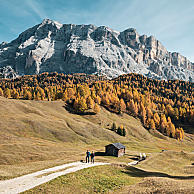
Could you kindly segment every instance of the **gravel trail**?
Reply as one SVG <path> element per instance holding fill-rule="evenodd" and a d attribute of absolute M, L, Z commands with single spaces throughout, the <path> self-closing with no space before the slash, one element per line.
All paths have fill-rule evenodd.
<path fill-rule="evenodd" d="M 102 165 L 106 165 L 109 163 L 105 163 L 97 162 L 93 164 L 89 163 L 75 162 L 71 163 L 70 163 L 46 169 L 22 176 L 8 180 L 6 180 L 0 181 L 0 194 L 14 194 L 18 193 L 23 192 L 30 189 L 47 182 L 60 176 L 63 175 L 70 173 L 75 172 L 82 169 L 91 167 L 96 166 Z"/>

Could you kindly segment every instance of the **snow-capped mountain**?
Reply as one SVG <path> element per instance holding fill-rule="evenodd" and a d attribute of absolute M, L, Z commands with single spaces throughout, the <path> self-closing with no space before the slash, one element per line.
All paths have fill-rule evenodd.
<path fill-rule="evenodd" d="M 155 79 L 177 79 L 189 81 L 194 81 L 194 63 L 192 63 L 185 57 L 176 52 L 172 53 L 168 52 L 161 43 L 152 36 L 148 37 L 145 35 L 140 36 L 135 29 L 130 28 L 122 32 L 118 32 L 104 26 L 97 27 L 93 25 L 85 25 L 63 24 L 45 18 L 42 23 L 35 26 L 21 33 L 18 38 L 9 43 L 3 42 L 0 46 L 0 69 L 10 67 L 17 73 L 20 75 L 29 74 L 38 74 L 44 72 L 49 72 L 78 73 L 78 72 L 91 74 L 92 73 L 104 74 L 111 78 L 126 73 L 133 72 L 142 74 Z"/>

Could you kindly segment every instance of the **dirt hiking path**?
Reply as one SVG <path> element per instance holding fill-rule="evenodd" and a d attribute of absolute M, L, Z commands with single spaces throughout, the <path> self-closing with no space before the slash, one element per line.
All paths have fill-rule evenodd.
<path fill-rule="evenodd" d="M 0 194 L 14 194 L 18 193 L 23 192 L 37 186 L 47 182 L 60 176 L 86 168 L 102 165 L 106 165 L 109 163 L 103 163 L 97 162 L 93 164 L 89 163 L 75 162 L 71 163 L 70 163 L 43 170 L 33 173 L 22 176 L 8 180 L 6 180 L 0 181 Z"/>

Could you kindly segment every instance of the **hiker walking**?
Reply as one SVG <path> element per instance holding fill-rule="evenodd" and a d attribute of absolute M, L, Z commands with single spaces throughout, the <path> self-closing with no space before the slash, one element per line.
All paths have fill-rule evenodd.
<path fill-rule="evenodd" d="M 87 149 L 86 156 L 86 163 L 89 163 L 89 159 L 91 154 Z"/>
<path fill-rule="evenodd" d="M 92 150 L 91 157 L 91 163 L 94 163 L 94 157 L 95 155 L 93 151 Z"/>

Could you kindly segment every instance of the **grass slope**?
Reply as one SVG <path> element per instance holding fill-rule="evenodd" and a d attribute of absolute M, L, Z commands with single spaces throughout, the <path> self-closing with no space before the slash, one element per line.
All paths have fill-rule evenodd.
<path fill-rule="evenodd" d="M 122 142 L 126 147 L 126 156 L 118 158 L 107 156 L 100 156 L 96 157 L 96 161 L 106 161 L 116 163 L 125 164 L 133 160 L 133 157 L 139 154 L 139 152 L 145 152 L 152 157 L 163 149 L 172 150 L 176 152 L 184 151 L 189 152 L 194 151 L 193 136 L 186 134 L 185 141 L 181 143 L 173 139 L 168 138 L 153 131 L 150 133 L 144 128 L 139 120 L 125 114 L 119 115 L 112 113 L 103 108 L 99 114 L 95 115 L 78 115 L 68 112 L 64 107 L 64 102 L 60 101 L 49 102 L 45 101 L 31 101 L 7 99 L 0 97 L 0 175 L 0 179 L 6 179 L 18 176 L 39 170 L 68 162 L 80 160 L 85 158 L 85 151 L 88 149 L 101 152 L 104 151 L 104 146 L 113 142 Z M 123 124 L 127 130 L 127 137 L 122 137 L 109 130 L 114 121 L 119 125 Z M 149 167 L 154 170 L 152 161 L 142 168 Z M 162 156 L 159 161 L 165 160 Z M 192 172 L 192 169 L 187 170 Z M 174 159 L 176 163 L 177 158 Z"/>
<path fill-rule="evenodd" d="M 102 166 L 94 167 L 78 171 L 74 173 L 68 174 L 69 175 L 59 177 L 49 182 L 39 186 L 35 188 L 25 192 L 23 192 L 27 194 L 34 193 L 106 193 L 112 190 L 112 191 L 117 190 L 124 186 L 135 184 L 135 183 L 140 181 L 141 179 L 142 178 L 132 177 L 128 176 L 126 172 L 128 171 L 124 168 L 117 165 L 108 166 Z"/>
<path fill-rule="evenodd" d="M 140 163 L 135 167 L 123 165 L 119 165 L 111 164 L 113 165 L 94 167 L 89 169 L 85 169 L 63 176 L 57 178 L 53 180 L 25 192 L 23 192 L 27 194 L 32 193 L 111 193 L 178 193 L 192 193 L 194 190 L 194 169 L 192 163 L 194 160 L 194 154 L 188 154 L 184 152 L 166 151 L 167 152 L 157 153 L 150 157 L 146 160 Z"/>

